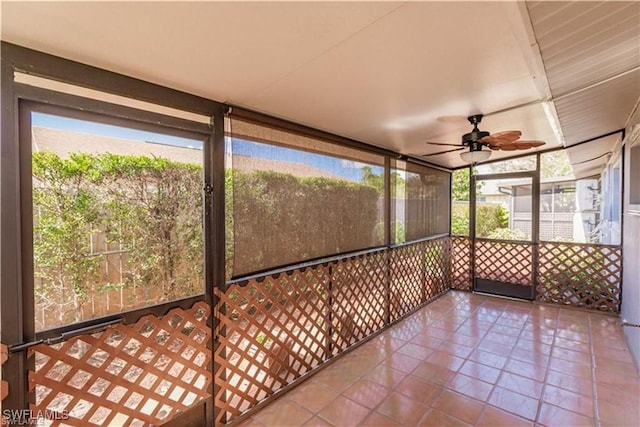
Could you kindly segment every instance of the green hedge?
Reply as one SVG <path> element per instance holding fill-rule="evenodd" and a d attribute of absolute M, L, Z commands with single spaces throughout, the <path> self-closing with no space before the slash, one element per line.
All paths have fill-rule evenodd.
<path fill-rule="evenodd" d="M 234 254 L 228 254 L 232 260 L 233 276 L 303 260 L 370 247 L 382 243 L 377 232 L 379 191 L 373 187 L 341 180 L 322 178 L 298 178 L 291 175 L 268 171 L 257 171 L 249 174 L 238 171 L 228 172 L 227 180 L 233 185 L 233 200 L 227 211 L 233 216 L 233 221 L 227 220 L 228 225 L 232 223 L 235 243 L 233 247 Z"/>
<path fill-rule="evenodd" d="M 478 203 L 476 210 L 476 236 L 487 238 L 502 238 L 498 236 L 506 238 L 516 238 L 514 237 L 507 237 L 507 233 L 499 230 L 507 228 L 509 223 L 509 212 L 505 208 L 498 204 L 486 203 Z M 454 204 L 452 212 L 452 234 L 457 235 L 469 235 L 469 204 Z"/>
<path fill-rule="evenodd" d="M 202 292 L 203 257 L 202 252 L 202 172 L 201 167 L 160 158 L 106 154 L 97 155 L 74 153 L 66 160 L 51 152 L 34 152 L 32 158 L 34 226 L 34 266 L 36 282 L 36 296 L 40 308 L 57 312 L 58 324 L 80 319 L 79 309 L 98 292 L 125 286 L 158 290 L 168 299 Z M 107 250 L 120 251 L 126 259 L 121 283 L 109 282 L 103 264 L 106 259 L 93 251 L 103 252 Z M 104 239 L 97 249 L 92 247 L 92 239 Z"/>
<path fill-rule="evenodd" d="M 203 292 L 202 171 L 201 166 L 152 157 L 106 154 L 97 155 L 74 153 L 67 159 L 50 152 L 34 152 L 33 157 L 34 258 L 35 264 L 36 293 L 39 309 L 46 309 L 58 315 L 57 325 L 80 319 L 79 309 L 102 291 L 126 287 L 161 292 L 163 300 Z M 380 243 L 378 208 L 379 191 L 371 186 L 324 178 L 300 178 L 281 173 L 257 171 L 250 174 L 228 170 L 226 174 L 227 207 L 227 275 L 247 273 L 291 262 L 369 247 Z M 126 260 L 121 282 L 108 282 L 105 273 L 105 258 L 100 253 L 106 249 L 122 250 Z M 92 239 L 104 239 L 99 248 L 92 247 Z M 131 301 L 139 305 L 146 301 Z"/>

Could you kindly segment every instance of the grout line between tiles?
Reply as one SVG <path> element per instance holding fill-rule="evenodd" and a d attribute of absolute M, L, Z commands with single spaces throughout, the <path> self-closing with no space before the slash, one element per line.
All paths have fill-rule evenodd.
<path fill-rule="evenodd" d="M 558 338 L 557 334 L 557 330 L 559 322 L 560 314 L 560 310 L 558 310 L 555 317 L 555 324 L 553 338 L 551 342 L 549 354 L 549 358 L 546 369 L 545 375 L 541 392 L 540 397 L 538 400 L 538 406 L 535 420 L 534 421 L 537 425 L 539 420 L 540 417 L 545 394 L 548 384 L 548 378 L 550 374 L 551 370 L 551 360 L 555 346 L 556 340 Z"/>

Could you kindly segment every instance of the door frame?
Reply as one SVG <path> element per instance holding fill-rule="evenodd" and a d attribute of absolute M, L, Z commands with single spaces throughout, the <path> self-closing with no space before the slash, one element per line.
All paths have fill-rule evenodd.
<path fill-rule="evenodd" d="M 477 182 L 481 181 L 502 179 L 525 178 L 530 178 L 532 187 L 531 197 L 532 207 L 531 243 L 532 249 L 532 266 L 530 290 L 529 296 L 518 292 L 514 295 L 506 295 L 498 293 L 511 285 L 498 282 L 493 287 L 496 295 L 535 300 L 536 295 L 537 272 L 539 237 L 539 220 L 540 214 L 539 210 L 540 192 L 540 155 L 536 156 L 536 169 L 532 171 L 514 172 L 509 173 L 477 174 L 470 173 L 470 189 L 469 226 L 469 234 L 471 241 L 471 268 L 472 290 L 476 293 L 478 280 L 476 276 L 476 243 L 477 239 L 476 232 Z M 494 240 L 497 242 L 513 242 L 506 240 Z M 494 239 L 482 239 L 491 241 Z"/>

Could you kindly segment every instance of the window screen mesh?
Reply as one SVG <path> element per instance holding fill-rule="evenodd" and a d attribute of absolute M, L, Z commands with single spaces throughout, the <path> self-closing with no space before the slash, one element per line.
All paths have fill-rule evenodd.
<path fill-rule="evenodd" d="M 396 161 L 391 172 L 392 188 L 392 221 L 394 228 L 391 236 L 395 235 L 395 242 L 400 243 L 449 232 L 450 190 L 450 173 L 419 165 Z"/>
<path fill-rule="evenodd" d="M 383 244 L 384 234 L 383 197 L 384 157 L 282 130 L 232 118 L 227 121 L 226 157 L 227 217 L 227 277 L 236 277 L 294 263 L 377 246 Z"/>

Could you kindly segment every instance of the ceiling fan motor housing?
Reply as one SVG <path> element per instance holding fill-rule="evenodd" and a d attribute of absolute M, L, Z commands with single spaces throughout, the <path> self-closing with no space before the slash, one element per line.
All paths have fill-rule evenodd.
<path fill-rule="evenodd" d="M 490 133 L 486 131 L 479 131 L 476 126 L 473 131 L 462 136 L 462 144 L 470 146 L 475 145 L 481 146 L 481 144 L 475 144 L 482 138 L 490 135 Z"/>
<path fill-rule="evenodd" d="M 483 144 L 477 142 L 482 138 L 490 135 L 490 133 L 485 131 L 479 131 L 478 126 L 484 116 L 481 114 L 469 116 L 467 119 L 473 126 L 472 132 L 462 135 L 462 144 L 468 146 L 470 149 L 470 151 L 477 151 L 481 150 Z"/>

